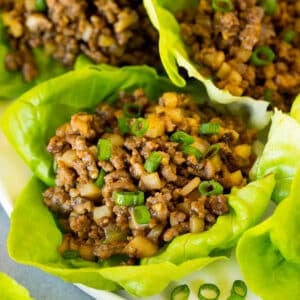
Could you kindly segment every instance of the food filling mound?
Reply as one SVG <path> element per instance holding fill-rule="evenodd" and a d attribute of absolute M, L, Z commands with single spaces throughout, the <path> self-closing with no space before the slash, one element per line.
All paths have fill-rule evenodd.
<path fill-rule="evenodd" d="M 38 74 L 38 69 L 31 50 L 38 47 L 44 47 L 46 53 L 59 61 L 63 66 L 72 67 L 78 54 L 83 53 L 95 63 L 105 63 L 113 65 L 136 65 L 147 64 L 153 66 L 159 66 L 158 43 L 158 35 L 148 18 L 141 0 L 95 0 L 91 1 L 77 0 L 22 0 L 17 1 L 7 0 L 0 0 L 0 6 L 3 22 L 7 29 L 7 37 L 11 47 L 11 52 L 6 56 L 5 63 L 8 70 L 21 70 L 26 81 L 32 81 Z"/>
<path fill-rule="evenodd" d="M 51 138 L 47 148 L 54 158 L 54 168 L 56 173 L 55 186 L 47 189 L 43 194 L 45 204 L 58 215 L 58 222 L 64 235 L 59 251 L 65 258 L 81 257 L 90 261 L 105 260 L 111 257 L 122 257 L 122 264 L 136 264 L 139 258 L 152 256 L 165 244 L 173 240 L 176 236 L 186 233 L 199 233 L 209 229 L 216 221 L 218 217 L 229 212 L 228 195 L 233 186 L 240 187 L 247 183 L 249 170 L 253 164 L 255 157 L 251 146 L 256 138 L 257 130 L 247 129 L 241 117 L 222 115 L 210 108 L 198 105 L 188 95 L 171 92 L 164 93 L 156 102 L 150 101 L 142 89 L 137 89 L 132 94 L 120 93 L 119 98 L 113 106 L 101 103 L 93 114 L 79 112 L 72 116 L 70 121 L 57 129 L 56 135 Z"/>
<path fill-rule="evenodd" d="M 180 24 L 183 39 L 190 48 L 190 55 L 193 61 L 198 64 L 200 73 L 213 79 L 218 87 L 229 91 L 235 96 L 250 96 L 256 99 L 265 99 L 284 111 L 288 111 L 293 100 L 300 92 L 300 0 L 289 1 L 223 0 L 200 0 L 197 8 L 179 12 L 176 17 Z"/>

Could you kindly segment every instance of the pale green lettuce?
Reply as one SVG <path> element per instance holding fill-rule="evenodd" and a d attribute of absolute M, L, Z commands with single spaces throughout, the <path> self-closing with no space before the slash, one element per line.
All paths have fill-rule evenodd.
<path fill-rule="evenodd" d="M 5 274 L 1 272 L 0 273 L 0 299 L 3 300 L 31 300 L 34 298 L 31 298 L 29 293 L 26 288 L 19 284 L 12 278 Z"/>
<path fill-rule="evenodd" d="M 176 5 L 173 0 L 144 0 L 144 5 L 147 11 L 149 17 L 152 23 L 159 33 L 159 51 L 162 63 L 169 77 L 173 83 L 181 87 L 185 86 L 186 82 L 184 78 L 179 73 L 178 66 L 183 67 L 187 72 L 189 76 L 195 78 L 204 84 L 210 99 L 220 103 L 233 105 L 234 108 L 238 108 L 234 102 L 248 103 L 253 101 L 253 99 L 245 96 L 241 97 L 231 95 L 228 91 L 217 88 L 212 81 L 213 80 L 204 77 L 198 72 L 196 67 L 188 56 L 188 50 L 182 39 L 180 31 L 180 27 L 173 12 L 191 7 L 196 7 L 199 1 L 176 1 Z M 269 122 L 261 118 L 270 103 L 259 100 L 257 100 L 257 107 L 252 106 L 253 111 L 249 114 L 253 117 L 252 123 L 256 125 L 258 121 L 261 122 L 261 129 Z M 261 111 L 261 105 L 264 104 L 265 108 Z"/>
<path fill-rule="evenodd" d="M 262 223 L 253 228 L 249 229 L 241 238 L 238 243 L 237 250 L 237 259 L 244 277 L 250 289 L 265 300 L 279 300 L 286 299 L 295 300 L 300 299 L 300 241 L 299 237 L 300 223 L 300 204 L 299 197 L 300 175 L 300 168 L 296 174 L 292 183 L 289 196 L 280 203 L 271 217 Z"/>
<path fill-rule="evenodd" d="M 31 169 L 36 177 L 33 178 L 17 200 L 11 219 L 11 226 L 8 243 L 8 249 L 12 258 L 19 262 L 33 265 L 58 276 L 68 281 L 80 283 L 99 289 L 114 290 L 122 288 L 137 296 L 144 296 L 158 293 L 170 283 L 218 259 L 225 258 L 212 256 L 234 246 L 243 231 L 257 223 L 268 206 L 275 183 L 272 175 L 257 180 L 240 189 L 234 189 L 229 196 L 230 211 L 227 215 L 219 217 L 217 223 L 207 232 L 196 234 L 187 234 L 176 238 L 156 256 L 142 260 L 139 266 L 123 266 L 109 267 L 105 264 L 86 262 L 81 259 L 67 260 L 58 255 L 57 248 L 61 244 L 62 234 L 56 224 L 54 216 L 42 202 L 42 191 L 49 185 L 54 184 L 53 161 L 46 149 L 49 138 L 54 135 L 56 128 L 70 119 L 71 115 L 79 111 L 92 112 L 101 101 L 114 102 L 120 91 L 130 92 L 137 88 L 143 88 L 150 99 L 156 100 L 164 91 L 176 91 L 190 93 L 196 102 L 201 103 L 205 101 L 202 95 L 203 86 L 198 82 L 194 82 L 181 89 L 172 84 L 169 79 L 157 75 L 155 71 L 148 67 L 125 67 L 120 69 L 109 66 L 90 66 L 83 63 L 79 69 L 45 82 L 32 89 L 13 102 L 1 119 L 1 125 L 6 136 Z"/>

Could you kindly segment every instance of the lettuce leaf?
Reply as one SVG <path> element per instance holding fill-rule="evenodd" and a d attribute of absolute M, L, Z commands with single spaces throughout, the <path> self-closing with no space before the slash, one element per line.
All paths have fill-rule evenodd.
<path fill-rule="evenodd" d="M 265 300 L 300 299 L 300 242 L 298 235 L 300 228 L 300 204 L 299 197 L 300 175 L 300 169 L 298 169 L 292 183 L 289 196 L 283 200 L 277 207 L 273 215 L 267 220 L 246 232 L 238 242 L 237 251 L 237 259 L 247 283 L 251 289 Z"/>
<path fill-rule="evenodd" d="M 31 298 L 29 293 L 26 288 L 19 284 L 12 278 L 5 274 L 1 272 L 0 273 L 0 295 L 2 300 L 17 300 L 15 299 L 30 300 L 34 298 Z"/>
<path fill-rule="evenodd" d="M 117 98 L 119 91 L 131 91 L 137 88 L 144 88 L 150 99 L 157 99 L 165 91 L 177 91 L 189 93 L 200 103 L 206 100 L 201 94 L 203 86 L 196 81 L 181 89 L 172 84 L 168 78 L 159 76 L 151 67 L 125 67 L 120 69 L 106 65 L 92 66 L 83 62 L 79 69 L 43 83 L 27 92 L 11 104 L 1 119 L 1 125 L 6 136 L 32 170 L 35 176 L 17 200 L 11 219 L 11 229 L 9 235 L 8 246 L 11 257 L 19 262 L 33 265 L 72 282 L 80 283 L 100 289 L 114 290 L 122 288 L 135 295 L 142 296 L 158 293 L 170 283 L 222 257 L 212 256 L 234 246 L 241 233 L 258 222 L 268 205 L 275 183 L 272 175 L 260 179 L 240 189 L 233 189 L 230 195 L 230 213 L 219 218 L 217 223 L 208 231 L 203 233 L 183 235 L 175 239 L 157 255 L 152 258 L 142 260 L 141 265 L 135 266 L 110 267 L 81 260 L 64 260 L 56 251 L 61 242 L 62 236 L 54 217 L 43 203 L 41 195 L 46 186 L 54 183 L 53 162 L 46 150 L 48 139 L 54 134 L 57 127 L 70 119 L 71 115 L 79 111 L 92 112 L 100 101 L 114 102 Z"/>
<path fill-rule="evenodd" d="M 268 140 L 265 146 L 262 154 L 255 166 L 255 174 L 256 178 L 261 178 L 271 173 L 275 174 L 276 184 L 272 197 L 273 201 L 277 203 L 284 199 L 289 194 L 291 183 L 296 172 L 300 167 L 300 125 L 298 121 L 292 117 L 277 110 L 272 118 L 272 122 L 268 137 Z M 296 108 L 300 102 L 296 101 L 292 109 L 292 114 L 296 115 L 298 111 Z"/>
<path fill-rule="evenodd" d="M 217 88 L 210 79 L 203 77 L 197 70 L 195 66 L 188 56 L 188 50 L 181 37 L 179 24 L 174 16 L 175 11 L 197 6 L 199 1 L 176 1 L 176 5 L 174 5 L 174 1 L 168 0 L 144 0 L 144 5 L 147 11 L 149 17 L 152 23 L 159 33 L 159 51 L 162 63 L 169 77 L 174 84 L 181 87 L 185 86 L 186 82 L 179 72 L 178 67 L 183 67 L 187 72 L 189 76 L 195 78 L 204 84 L 209 97 L 211 100 L 219 103 L 232 105 L 237 109 L 236 102 L 248 105 L 254 101 L 257 103 L 249 106 L 255 111 L 251 111 L 250 115 L 252 116 L 251 122 L 254 124 L 261 123 L 261 129 L 267 124 L 269 120 L 262 118 L 269 104 L 265 101 L 257 100 L 245 96 L 241 97 L 231 95 L 228 91 Z"/>
<path fill-rule="evenodd" d="M 5 57 L 9 50 L 10 49 L 5 37 L 5 28 L 1 16 L 1 11 L 0 14 L 0 99 L 11 99 L 15 98 L 19 96 L 26 91 L 39 83 L 44 81 L 48 79 L 59 75 L 67 71 L 66 69 L 62 67 L 53 59 L 46 55 L 43 50 L 38 48 L 34 50 L 34 56 L 36 64 L 38 68 L 39 75 L 36 79 L 29 83 L 24 81 L 21 72 L 10 71 L 6 70 L 4 60 L 5 62 Z"/>

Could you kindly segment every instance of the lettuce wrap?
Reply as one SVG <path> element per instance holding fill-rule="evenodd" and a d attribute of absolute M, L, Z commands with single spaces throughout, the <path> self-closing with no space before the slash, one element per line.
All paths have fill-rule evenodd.
<path fill-rule="evenodd" d="M 30 300 L 34 298 L 31 298 L 29 293 L 26 288 L 25 288 L 19 284 L 12 278 L 5 274 L 1 272 L 0 273 L 0 296 L 2 300 L 16 300 L 14 299 Z"/>
<path fill-rule="evenodd" d="M 58 227 L 54 216 L 43 203 L 42 194 L 46 187 L 54 184 L 53 161 L 46 148 L 49 138 L 54 134 L 57 127 L 70 119 L 71 115 L 79 111 L 92 112 L 101 101 L 114 102 L 120 91 L 130 92 L 138 88 L 143 88 L 150 99 L 157 99 L 164 91 L 177 91 L 191 94 L 195 101 L 202 103 L 207 100 L 202 86 L 198 82 L 194 82 L 181 89 L 172 84 L 168 78 L 158 76 L 154 70 L 148 67 L 125 67 L 120 69 L 108 66 L 84 66 L 79 70 L 73 71 L 45 82 L 25 93 L 8 108 L 1 120 L 1 125 L 6 136 L 33 172 L 34 176 L 18 198 L 11 219 L 11 227 L 8 240 L 8 250 L 11 257 L 18 262 L 32 265 L 71 282 L 81 283 L 98 289 L 115 290 L 122 288 L 136 296 L 146 296 L 159 293 L 171 282 L 199 269 L 216 260 L 226 258 L 215 254 L 234 246 L 242 233 L 257 223 L 264 213 L 270 201 L 275 182 L 272 174 L 252 182 L 240 189 L 234 188 L 229 196 L 230 213 L 220 217 L 211 229 L 203 233 L 185 234 L 174 239 L 155 256 L 141 260 L 140 265 L 132 266 L 114 266 L 111 260 L 100 263 L 85 261 L 79 258 L 73 259 L 65 259 L 57 252 L 57 248 L 62 242 L 62 233 Z M 259 128 L 270 119 L 265 104 L 254 101 L 237 105 L 239 114 L 245 112 L 245 121 L 249 121 L 251 125 Z M 218 104 L 234 113 L 234 105 L 223 105 L 212 101 L 211 105 Z M 261 114 L 254 115 L 259 109 Z M 263 123 L 260 118 L 263 111 Z"/>
<path fill-rule="evenodd" d="M 10 47 L 6 39 L 5 28 L 1 16 L 1 11 L 0 14 L 0 62 L 1 60 L 0 69 L 0 99 L 11 99 L 15 98 L 19 96 L 24 92 L 29 89 L 41 82 L 53 77 L 57 76 L 67 71 L 67 70 L 59 65 L 56 61 L 45 54 L 43 50 L 38 48 L 34 50 L 34 56 L 36 63 L 38 67 L 39 74 L 36 79 L 31 82 L 26 82 L 23 78 L 21 72 L 17 71 L 8 71 L 5 66 L 5 59 L 6 55 L 9 51 Z"/>

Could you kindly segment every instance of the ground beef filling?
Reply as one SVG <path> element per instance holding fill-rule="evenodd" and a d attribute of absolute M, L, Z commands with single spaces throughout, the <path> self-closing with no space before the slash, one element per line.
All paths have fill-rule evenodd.
<path fill-rule="evenodd" d="M 21 70 L 26 81 L 32 81 L 38 74 L 38 67 L 34 60 L 32 52 L 34 48 L 44 47 L 46 54 L 54 57 L 64 66 L 69 67 L 73 65 L 78 54 L 83 53 L 95 63 L 105 63 L 113 65 L 137 65 L 146 64 L 157 67 L 160 65 L 157 45 L 158 35 L 148 18 L 141 0 L 130 1 L 126 0 L 117 0 L 113 1 L 101 0 L 86 1 L 82 0 L 47 0 L 44 9 L 37 7 L 36 2 L 42 3 L 44 1 L 26 0 L 20 1 L 0 0 L 0 8 L 2 12 L 4 25 L 7 27 L 8 37 L 12 50 L 6 57 L 5 63 L 8 70 Z"/>
<path fill-rule="evenodd" d="M 199 106 L 186 95 L 171 92 L 163 94 L 156 103 L 149 101 L 142 90 L 136 90 L 132 95 L 121 93 L 115 107 L 100 103 L 94 115 L 82 112 L 73 115 L 70 121 L 57 129 L 55 136 L 50 139 L 47 150 L 54 156 L 56 173 L 56 185 L 47 189 L 43 194 L 45 204 L 58 215 L 60 225 L 65 233 L 59 251 L 65 256 L 76 254 L 88 260 L 103 260 L 123 254 L 126 258 L 122 263 L 131 264 L 139 258 L 151 256 L 162 246 L 179 235 L 190 232 L 201 232 L 207 230 L 215 223 L 218 216 L 226 214 L 229 210 L 227 194 L 233 186 L 241 187 L 247 183 L 248 173 L 255 158 L 251 148 L 257 132 L 246 128 L 241 118 L 221 115 L 209 108 Z"/>
<path fill-rule="evenodd" d="M 177 18 L 180 24 L 183 38 L 186 44 L 190 46 L 190 55 L 193 61 L 199 65 L 200 72 L 206 76 L 211 77 L 219 88 L 228 90 L 235 96 L 250 96 L 256 99 L 267 99 L 275 106 L 287 112 L 293 100 L 300 91 L 300 1 L 277 1 L 277 7 L 274 13 L 268 16 L 260 3 L 269 1 L 246 0 L 248 1 L 232 0 L 234 10 L 226 12 L 215 11 L 212 7 L 212 1 L 201 0 L 197 9 L 192 9 L 178 13 Z M 275 55 L 275 59 L 261 66 L 253 63 L 251 57 L 261 46 L 268 46 Z"/>

